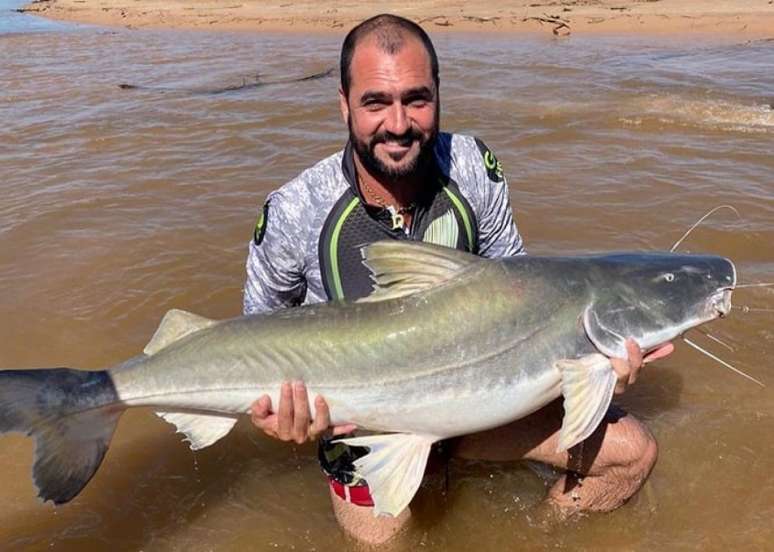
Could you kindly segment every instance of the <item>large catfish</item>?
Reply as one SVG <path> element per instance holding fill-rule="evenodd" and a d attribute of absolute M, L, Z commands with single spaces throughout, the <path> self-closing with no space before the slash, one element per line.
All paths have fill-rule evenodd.
<path fill-rule="evenodd" d="M 320 394 L 328 401 L 333 423 L 351 422 L 378 434 L 344 439 L 350 444 L 367 447 L 371 452 L 355 462 L 356 473 L 369 482 L 377 513 L 395 515 L 407 506 L 420 484 L 431 445 L 438 440 L 499 426 L 530 414 L 563 394 L 565 414 L 560 434 L 560 450 L 568 449 L 593 433 L 609 406 L 616 380 L 608 357 L 626 357 L 625 338 L 631 335 L 646 352 L 694 327 L 728 313 L 736 276 L 734 265 L 724 257 L 642 253 L 557 257 L 523 256 L 492 261 L 440 246 L 392 241 L 364 247 L 364 257 L 375 282 L 373 294 L 358 302 L 329 303 L 282 310 L 275 313 L 215 321 L 177 310 L 169 311 L 142 354 L 106 371 L 82 371 L 62 368 L 0 371 L 0 432 L 21 431 L 37 439 L 33 475 L 41 498 L 59 504 L 73 499 L 89 481 L 102 461 L 121 413 L 129 407 L 150 407 L 186 435 L 193 450 L 209 446 L 227 434 L 256 398 L 267 392 L 276 405 L 281 382 L 292 379 L 305 380 L 311 399 Z"/>

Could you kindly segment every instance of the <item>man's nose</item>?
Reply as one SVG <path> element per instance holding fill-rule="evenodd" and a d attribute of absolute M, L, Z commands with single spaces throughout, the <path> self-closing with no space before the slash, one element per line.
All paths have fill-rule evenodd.
<path fill-rule="evenodd" d="M 405 107 L 402 103 L 397 102 L 391 106 L 385 124 L 386 130 L 395 135 L 403 135 L 409 130 L 410 124 Z"/>

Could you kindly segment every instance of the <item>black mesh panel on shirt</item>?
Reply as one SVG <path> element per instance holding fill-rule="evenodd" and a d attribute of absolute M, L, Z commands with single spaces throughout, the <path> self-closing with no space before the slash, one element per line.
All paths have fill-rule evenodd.
<path fill-rule="evenodd" d="M 361 203 L 349 215 L 343 225 L 339 237 L 338 255 L 339 271 L 345 298 L 350 301 L 367 296 L 371 293 L 373 285 L 368 268 L 363 263 L 361 248 L 366 245 L 384 239 L 396 239 L 396 233 L 387 228 L 382 224 L 374 220 L 366 211 Z"/>

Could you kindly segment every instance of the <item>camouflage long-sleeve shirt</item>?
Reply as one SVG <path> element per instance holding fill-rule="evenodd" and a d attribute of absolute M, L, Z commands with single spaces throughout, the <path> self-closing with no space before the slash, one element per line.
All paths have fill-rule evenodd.
<path fill-rule="evenodd" d="M 367 206 L 358 189 L 351 146 L 323 160 L 269 195 L 261 213 L 249 249 L 243 307 L 245 314 L 271 311 L 279 308 L 344 298 L 353 299 L 367 295 L 372 288 L 367 269 L 361 262 L 360 247 L 380 239 L 413 239 L 442 244 L 492 258 L 523 254 L 523 245 L 512 216 L 507 185 L 499 162 L 481 141 L 471 136 L 440 133 L 434 148 L 436 170 L 414 207 L 412 224 L 409 231 L 394 226 L 394 216 L 388 210 Z"/>

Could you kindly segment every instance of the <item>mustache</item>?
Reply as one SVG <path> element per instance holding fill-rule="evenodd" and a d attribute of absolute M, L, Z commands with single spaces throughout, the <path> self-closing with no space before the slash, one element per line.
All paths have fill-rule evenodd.
<path fill-rule="evenodd" d="M 410 146 L 413 142 L 418 141 L 421 143 L 423 136 L 418 130 L 411 128 L 404 133 L 399 135 L 387 131 L 381 132 L 373 136 L 371 143 L 372 148 L 378 144 L 390 142 L 391 143 L 396 143 L 401 146 Z"/>

